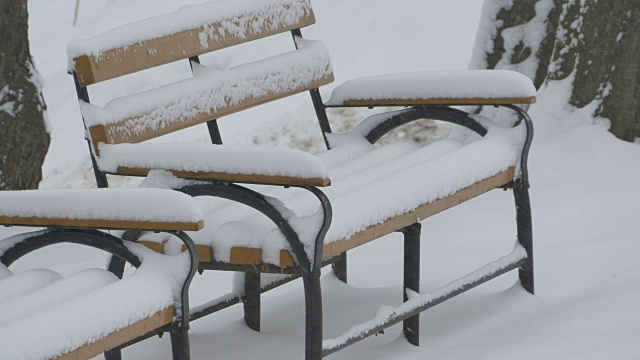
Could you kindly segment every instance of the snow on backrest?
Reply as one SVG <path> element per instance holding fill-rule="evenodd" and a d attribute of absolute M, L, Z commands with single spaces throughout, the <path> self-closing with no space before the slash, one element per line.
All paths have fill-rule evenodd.
<path fill-rule="evenodd" d="M 120 76 L 257 39 L 308 26 L 316 22 L 309 0 L 219 0 L 197 5 L 186 6 L 175 12 L 122 26 L 89 39 L 72 41 L 68 46 L 69 69 L 77 73 L 79 84 L 83 87 Z"/>
<path fill-rule="evenodd" d="M 89 130 L 96 154 L 99 155 L 99 144 L 137 143 L 147 140 L 275 100 L 325 85 L 333 81 L 333 72 L 327 47 L 320 41 L 313 41 L 296 38 L 297 50 L 224 70 L 208 70 L 199 64 L 195 77 L 183 80 L 154 89 L 112 100 L 102 108 L 91 104 L 81 102 L 82 115 Z"/>

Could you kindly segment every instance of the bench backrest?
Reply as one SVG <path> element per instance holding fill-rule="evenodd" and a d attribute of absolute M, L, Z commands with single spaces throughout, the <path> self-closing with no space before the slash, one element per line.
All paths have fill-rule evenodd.
<path fill-rule="evenodd" d="M 85 123 L 90 133 L 94 154 L 99 156 L 99 144 L 137 143 L 212 120 L 217 132 L 216 119 L 243 110 L 305 91 L 317 91 L 318 87 L 333 81 L 333 74 L 327 50 L 321 43 L 296 38 L 297 50 L 270 58 L 224 70 L 211 70 L 199 65 L 198 55 L 288 31 L 301 37 L 300 29 L 316 22 L 309 0 L 235 0 L 219 1 L 185 7 L 174 13 L 123 26 L 88 40 L 77 40 L 69 44 L 68 52 Z M 113 100 L 102 108 L 90 104 L 86 86 L 99 82 L 188 58 L 196 76 L 155 89 Z"/>

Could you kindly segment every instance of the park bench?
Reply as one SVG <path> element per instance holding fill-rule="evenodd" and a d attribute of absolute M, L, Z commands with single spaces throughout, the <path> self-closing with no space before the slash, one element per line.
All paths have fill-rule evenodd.
<path fill-rule="evenodd" d="M 150 334 L 170 332 L 174 359 L 186 360 L 190 359 L 188 332 L 188 287 L 197 270 L 197 251 L 192 240 L 184 231 L 195 231 L 202 228 L 201 211 L 192 198 L 178 192 L 156 189 L 93 189 L 83 190 L 0 191 L 0 225 L 38 227 L 47 228 L 19 234 L 0 241 L 0 359 L 89 359 Z M 63 278 L 59 273 L 46 269 L 32 269 L 14 274 L 9 268 L 12 264 L 31 252 L 60 243 L 78 244 L 103 250 L 138 268 L 134 273 L 120 279 L 106 269 L 88 269 Z M 162 232 L 176 236 L 190 250 L 182 256 L 166 256 L 97 229 Z M 162 206 L 168 202 L 173 205 L 169 208 Z"/>
<path fill-rule="evenodd" d="M 319 359 L 402 321 L 406 338 L 413 344 L 418 345 L 418 313 L 509 271 L 518 269 L 522 287 L 534 293 L 531 221 L 528 191 L 527 157 L 533 134 L 532 123 L 525 110 L 515 105 L 535 103 L 535 88 L 527 77 L 510 71 L 428 72 L 371 77 L 350 81 L 336 88 L 327 102 L 323 102 L 318 88 L 334 80 L 328 49 L 319 41 L 303 39 L 301 29 L 316 22 L 309 0 L 263 0 L 259 1 L 218 1 L 186 7 L 176 12 L 116 28 L 91 39 L 73 41 L 69 46 L 70 72 L 74 78 L 98 187 L 108 187 L 107 175 L 146 176 L 143 186 L 167 187 L 193 196 L 216 199 L 202 204 L 206 214 L 204 230 L 193 234 L 200 260 L 199 269 L 243 272 L 245 285 L 231 293 L 191 310 L 190 319 L 194 320 L 243 301 L 246 324 L 254 330 L 260 330 L 260 295 L 299 276 L 303 278 L 306 306 L 306 360 Z M 433 293 L 419 294 L 420 221 L 489 191 L 499 189 L 514 189 L 518 242 L 510 254 Z M 347 251 L 394 232 L 405 234 L 404 304 L 335 339 L 322 341 L 321 267 L 331 264 L 338 279 L 347 282 Z M 219 118 L 309 90 L 328 151 L 314 155 L 295 150 L 224 146 L 217 122 Z M 101 107 L 90 103 L 88 86 L 180 60 L 187 60 L 194 76 L 161 87 L 114 99 Z M 390 130 L 419 119 L 433 119 L 460 125 L 479 135 L 479 139 L 467 145 L 451 140 L 443 140 L 421 148 L 405 144 L 376 147 L 375 143 Z M 200 55 L 288 31 L 293 35 L 296 50 L 227 69 L 210 69 L 200 64 Z M 399 110 L 371 116 L 350 133 L 333 134 L 326 110 L 335 107 L 378 107 L 398 106 Z M 205 122 L 213 145 L 170 144 L 147 141 Z M 510 128 L 452 107 L 458 105 L 488 105 L 510 109 L 519 118 Z M 132 237 L 157 251 L 171 253 L 181 249 L 160 236 Z M 122 272 L 122 263 L 111 263 L 112 271 Z M 267 273 L 290 276 L 265 279 Z"/>

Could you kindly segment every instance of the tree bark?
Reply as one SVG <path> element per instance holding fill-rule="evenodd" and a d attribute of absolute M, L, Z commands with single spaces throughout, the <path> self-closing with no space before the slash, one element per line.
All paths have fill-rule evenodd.
<path fill-rule="evenodd" d="M 556 43 L 549 75 L 550 80 L 560 80 L 574 75 L 570 104 L 581 109 L 597 100 L 598 106 L 594 114 L 611 120 L 611 133 L 624 140 L 633 141 L 640 136 L 640 60 L 640 0 L 627 0 L 605 1 L 587 0 L 583 3 L 568 1 L 564 4 L 558 28 L 559 36 Z"/>
<path fill-rule="evenodd" d="M 0 2 L 0 61 L 0 190 L 36 189 L 42 178 L 42 165 L 50 143 L 50 138 L 46 128 L 44 115 L 46 107 L 41 91 L 37 73 L 33 65 L 29 49 L 27 0 L 8 0 Z"/>
<path fill-rule="evenodd" d="M 599 105 L 593 114 L 611 120 L 611 133 L 624 140 L 633 141 L 640 136 L 640 62 L 636 59 L 640 53 L 640 1 L 636 0 L 486 0 L 471 67 L 492 69 L 496 68 L 516 70 L 530 77 L 538 89 L 547 81 L 566 79 L 572 77 L 573 85 L 569 104 L 577 108 L 593 104 Z M 544 26 L 540 21 L 544 14 Z"/>

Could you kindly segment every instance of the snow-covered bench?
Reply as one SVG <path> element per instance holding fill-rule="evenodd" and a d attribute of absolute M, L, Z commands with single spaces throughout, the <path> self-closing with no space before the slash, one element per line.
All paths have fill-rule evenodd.
<path fill-rule="evenodd" d="M 13 226 L 46 227 L 47 229 L 23 233 L 0 241 L 0 359 L 88 359 L 128 343 L 135 342 L 155 334 L 171 333 L 174 359 L 189 359 L 188 322 L 188 287 L 197 269 L 197 251 L 191 239 L 184 231 L 198 231 L 202 226 L 202 214 L 194 200 L 182 193 L 157 189 L 96 189 L 90 190 L 68 190 L 0 192 L 0 225 Z M 23 256 L 42 248 L 59 243 L 73 243 L 104 250 L 136 267 L 136 272 L 120 280 L 108 270 L 89 269 L 64 277 L 50 270 L 34 269 L 13 274 L 9 267 Z M 159 231 L 176 236 L 190 249 L 181 256 L 165 256 L 97 229 L 148 231 Z"/>
<path fill-rule="evenodd" d="M 533 265 L 531 225 L 526 161 L 534 129 L 525 111 L 514 105 L 535 103 L 535 88 L 527 77 L 510 71 L 421 72 L 356 79 L 337 87 L 325 104 L 317 87 L 333 82 L 333 72 L 327 48 L 319 41 L 304 40 L 300 29 L 316 22 L 309 0 L 227 0 L 186 7 L 174 13 L 117 28 L 96 37 L 70 43 L 68 51 L 84 122 L 90 136 L 90 146 L 98 186 L 108 187 L 106 175 L 147 176 L 143 186 L 172 188 L 202 199 L 206 228 L 195 234 L 201 269 L 245 272 L 244 285 L 228 295 L 192 310 L 192 320 L 244 301 L 246 323 L 253 329 L 260 329 L 260 294 L 298 276 L 303 277 L 307 304 L 306 359 L 318 359 L 403 320 L 408 341 L 418 344 L 418 312 L 508 271 L 519 268 L 522 286 L 533 294 Z M 495 188 L 513 188 L 517 204 L 518 244 L 510 255 L 436 293 L 419 295 L 419 264 L 420 221 Z M 396 231 L 405 233 L 405 304 L 390 316 L 323 344 L 320 268 L 331 263 L 337 277 L 346 282 L 347 251 Z M 144 142 L 194 125 L 206 123 L 213 144 L 223 144 L 217 123 L 218 118 L 305 91 L 309 91 L 328 150 L 315 156 L 295 150 Z M 102 107 L 89 103 L 88 85 L 175 61 L 188 59 L 194 76 L 165 86 L 114 99 Z M 296 47 L 294 51 L 227 69 L 210 69 L 200 64 L 199 55 L 287 31 L 292 33 Z M 377 140 L 394 128 L 424 118 L 456 123 L 478 134 L 478 140 L 466 145 L 446 139 L 424 147 L 403 144 L 375 147 Z M 349 134 L 332 134 L 326 108 L 396 106 L 405 108 L 371 117 Z M 511 108 L 520 118 L 513 127 L 504 127 L 485 118 L 454 109 L 453 105 L 490 105 Z M 180 251 L 180 247 L 162 237 L 146 235 L 143 239 L 165 254 Z M 265 273 L 293 275 L 275 280 L 261 277 Z"/>

